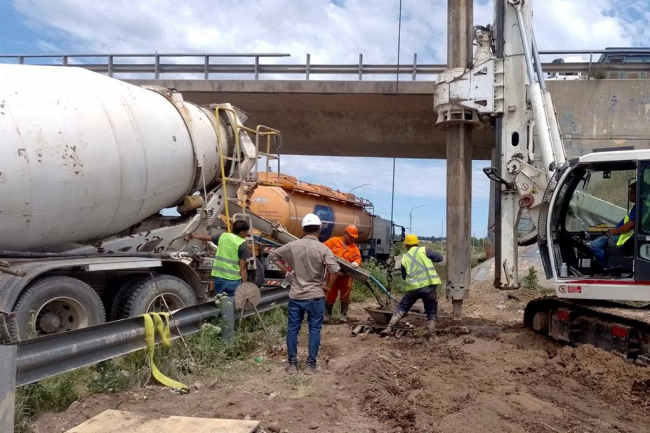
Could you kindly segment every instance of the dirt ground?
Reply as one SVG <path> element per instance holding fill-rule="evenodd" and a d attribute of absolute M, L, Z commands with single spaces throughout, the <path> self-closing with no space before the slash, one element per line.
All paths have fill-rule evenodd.
<path fill-rule="evenodd" d="M 523 300 L 511 299 L 486 285 L 473 288 L 471 301 L 466 302 L 463 324 L 471 333 L 459 335 L 449 318 L 449 305 L 442 300 L 438 338 L 429 341 L 420 334 L 414 338 L 382 339 L 375 334 L 352 337 L 347 325 L 332 325 L 324 327 L 320 358 L 325 372 L 313 378 L 303 375 L 288 377 L 284 371 L 286 365 L 283 354 L 265 358 L 261 364 L 251 359 L 230 365 L 220 377 L 201 377 L 193 379 L 192 392 L 187 395 L 175 395 L 161 387 L 153 386 L 122 393 L 90 396 L 74 403 L 66 412 L 41 414 L 32 425 L 37 432 L 62 432 L 108 409 L 129 410 L 153 415 L 176 415 L 260 420 L 267 432 L 499 432 L 650 432 L 650 369 L 629 364 L 616 356 L 588 346 L 576 348 L 562 347 L 521 327 Z M 362 320 L 366 319 L 362 304 L 354 304 L 351 314 Z M 304 359 L 305 342 L 301 340 L 301 355 Z M 421 325 L 417 318 L 410 317 L 409 322 Z"/>

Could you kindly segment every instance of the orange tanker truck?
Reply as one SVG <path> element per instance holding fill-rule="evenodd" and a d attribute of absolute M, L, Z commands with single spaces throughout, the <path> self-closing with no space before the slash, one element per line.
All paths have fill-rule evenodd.
<path fill-rule="evenodd" d="M 381 260 L 387 260 L 390 250 L 391 222 L 373 214 L 373 205 L 369 201 L 351 194 L 341 192 L 325 186 L 299 181 L 294 177 L 277 173 L 259 173 L 261 183 L 247 200 L 250 211 L 270 221 L 280 224 L 296 237 L 302 237 L 301 219 L 308 213 L 313 213 L 319 216 L 322 222 L 321 241 L 337 236 L 342 236 L 346 226 L 353 224 L 358 228 L 359 234 L 358 243 L 364 257 L 373 256 Z"/>

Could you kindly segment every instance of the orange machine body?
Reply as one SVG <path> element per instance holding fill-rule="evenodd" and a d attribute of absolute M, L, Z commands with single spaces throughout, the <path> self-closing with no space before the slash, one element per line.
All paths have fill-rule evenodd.
<path fill-rule="evenodd" d="M 359 232 L 358 243 L 368 242 L 371 238 L 373 217 L 369 209 L 372 205 L 367 201 L 350 194 L 337 191 L 325 186 L 298 181 L 295 177 L 274 173 L 260 173 L 261 185 L 257 186 L 250 199 L 250 210 L 259 216 L 282 225 L 295 236 L 302 237 L 301 221 L 307 213 L 313 213 L 319 216 L 324 225 L 321 231 L 321 240 L 323 241 L 334 236 L 343 236 L 345 229 L 348 225 L 353 224 L 357 227 Z"/>

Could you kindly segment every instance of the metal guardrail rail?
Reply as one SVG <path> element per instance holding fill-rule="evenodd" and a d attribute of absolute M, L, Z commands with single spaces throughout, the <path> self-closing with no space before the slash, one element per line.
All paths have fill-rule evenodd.
<path fill-rule="evenodd" d="M 144 321 L 141 317 L 130 318 L 68 332 L 19 342 L 14 345 L 17 349 L 16 376 L 16 386 L 21 386 L 133 352 L 146 348 Z M 220 309 L 213 301 L 180 309 L 170 316 L 170 331 L 173 339 L 192 334 L 199 331 L 204 322 L 219 315 Z M 289 288 L 275 287 L 263 289 L 257 311 L 267 311 L 276 306 L 285 305 L 288 301 Z M 255 311 L 245 311 L 244 317 L 252 316 Z"/>
<path fill-rule="evenodd" d="M 241 54 L 197 53 L 144 53 L 140 54 L 22 54 L 0 55 L 0 63 L 41 64 L 60 66 L 78 66 L 113 77 L 116 74 L 153 74 L 154 79 L 160 79 L 161 74 L 202 74 L 204 79 L 210 79 L 210 74 L 252 74 L 257 81 L 261 74 L 303 74 L 308 81 L 312 75 L 328 74 L 355 75 L 360 82 L 365 75 L 410 75 L 412 81 L 416 81 L 417 75 L 436 75 L 447 69 L 445 64 L 419 64 L 415 53 L 412 64 L 365 64 L 361 53 L 357 64 L 311 64 L 311 54 L 306 54 L 305 64 L 261 64 L 262 59 L 291 57 L 288 53 L 247 53 Z M 575 73 L 586 73 L 590 76 L 595 66 L 606 66 L 608 71 L 643 72 L 650 72 L 650 62 L 612 63 L 602 63 L 593 60 L 595 54 L 650 54 L 650 48 L 631 48 L 627 49 L 592 50 L 561 50 L 541 51 L 539 55 L 575 55 L 588 56 L 589 61 L 572 63 L 543 63 L 544 72 Z M 254 64 L 240 63 L 224 64 L 212 63 L 213 59 L 220 58 L 245 60 L 252 59 Z M 185 63 L 186 59 L 202 59 L 201 63 Z"/>

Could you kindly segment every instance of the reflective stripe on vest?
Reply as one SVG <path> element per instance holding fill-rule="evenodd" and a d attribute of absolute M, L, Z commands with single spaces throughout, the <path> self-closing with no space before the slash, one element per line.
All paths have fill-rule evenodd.
<path fill-rule="evenodd" d="M 618 247 L 623 245 L 626 241 L 632 237 L 634 233 L 634 229 L 620 235 L 617 241 L 616 246 Z M 625 217 L 623 221 L 623 225 L 630 221 L 629 214 L 629 212 Z"/>
<path fill-rule="evenodd" d="M 417 247 L 412 249 L 402 257 L 402 264 L 404 267 L 407 275 L 406 280 L 406 291 L 416 290 L 424 287 L 441 284 L 441 280 L 438 276 L 433 263 L 426 255 L 426 249 L 423 247 Z"/>
<path fill-rule="evenodd" d="M 241 279 L 239 264 L 239 257 L 238 252 L 239 248 L 245 241 L 244 239 L 237 235 L 229 233 L 224 233 L 219 238 L 217 250 L 214 261 L 211 275 L 213 277 L 217 277 L 233 281 Z"/>

